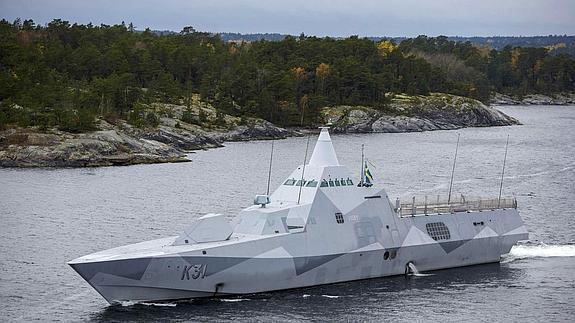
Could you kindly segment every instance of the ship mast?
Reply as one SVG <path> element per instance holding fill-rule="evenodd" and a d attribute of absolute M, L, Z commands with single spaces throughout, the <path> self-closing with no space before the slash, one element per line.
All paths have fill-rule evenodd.
<path fill-rule="evenodd" d="M 361 157 L 360 174 L 360 181 L 359 186 L 362 187 L 364 183 L 364 144 L 362 144 L 361 147 Z"/>
<path fill-rule="evenodd" d="M 458 135 L 455 153 L 452 171 L 451 176 L 450 185 L 449 187 L 448 200 L 447 204 L 450 205 L 451 195 L 453 181 L 455 168 L 456 166 L 456 162 L 458 150 L 459 142 L 460 138 L 460 134 L 458 132 Z"/>
<path fill-rule="evenodd" d="M 270 187 L 271 176 L 272 170 L 273 155 L 274 149 L 274 139 L 272 139 L 271 149 L 269 166 L 268 177 L 267 186 L 266 195 L 269 195 Z"/>
<path fill-rule="evenodd" d="M 506 163 L 506 159 L 508 150 L 509 137 L 509 133 L 507 136 L 505 151 L 505 152 L 502 170 L 500 185 L 498 201 L 498 208 L 500 207 L 500 203 L 501 199 L 502 191 L 504 176 Z"/>
<path fill-rule="evenodd" d="M 308 135 L 306 147 L 306 151 L 305 152 L 303 165 L 301 178 L 299 188 L 298 199 L 297 204 L 301 203 L 300 202 L 302 188 L 304 184 L 304 180 L 305 166 L 306 166 L 308 150 L 309 146 L 310 136 Z"/>

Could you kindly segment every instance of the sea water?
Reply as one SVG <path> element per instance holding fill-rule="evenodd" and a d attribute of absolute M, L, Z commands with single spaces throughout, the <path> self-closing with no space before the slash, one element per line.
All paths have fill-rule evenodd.
<path fill-rule="evenodd" d="M 365 143 L 365 153 L 370 162 L 375 184 L 386 188 L 391 199 L 409 200 L 412 195 L 447 195 L 457 135 L 461 137 L 452 191 L 456 194 L 490 197 L 498 196 L 507 133 L 510 141 L 502 195 L 517 197 L 520 212 L 530 233 L 530 242 L 514 247 L 501 263 L 430 272 L 431 276 L 407 278 L 399 276 L 238 297 L 166 303 L 128 303 L 111 307 L 65 263 L 71 259 L 100 250 L 151 239 L 178 234 L 195 218 L 209 212 L 224 213 L 232 222 L 238 210 L 251 204 L 255 195 L 266 192 L 270 141 L 227 143 L 226 147 L 190 154 L 190 163 L 75 169 L 0 169 L 0 314 L 3 321 L 215 321 L 383 321 L 573 321 L 575 313 L 575 107 L 516 106 L 501 109 L 523 122 L 521 126 L 481 128 L 415 133 L 390 134 L 332 135 L 341 164 L 347 165 L 357 178 L 360 171 L 361 145 Z M 306 138 L 290 138 L 275 142 L 274 160 L 271 179 L 272 187 L 279 185 L 304 158 Z"/>

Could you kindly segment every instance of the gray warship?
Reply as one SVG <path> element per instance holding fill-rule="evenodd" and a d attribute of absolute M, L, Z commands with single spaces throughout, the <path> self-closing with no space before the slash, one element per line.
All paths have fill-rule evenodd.
<path fill-rule="evenodd" d="M 512 198 L 477 199 L 469 198 L 413 198 L 408 201 L 390 200 L 384 189 L 369 185 L 369 170 L 357 183 L 347 167 L 340 165 L 327 128 L 322 128 L 309 162 L 304 162 L 270 195 L 257 195 L 253 205 L 240 211 L 233 228 L 222 214 L 208 214 L 194 220 L 181 235 L 128 245 L 94 253 L 72 260 L 68 264 L 110 303 L 129 301 L 161 301 L 248 294 L 388 276 L 408 274 L 415 270 L 426 271 L 497 262 L 519 241 L 528 239 L 528 233 L 518 212 L 516 200 Z"/>

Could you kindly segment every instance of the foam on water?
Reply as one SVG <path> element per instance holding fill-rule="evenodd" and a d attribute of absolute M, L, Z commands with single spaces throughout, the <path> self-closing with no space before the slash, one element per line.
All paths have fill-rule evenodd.
<path fill-rule="evenodd" d="M 536 245 L 519 245 L 513 246 L 509 253 L 509 254 L 503 256 L 503 263 L 507 263 L 516 260 L 530 258 L 537 258 L 560 257 L 575 257 L 575 245 L 548 245 L 543 243 Z"/>
<path fill-rule="evenodd" d="M 166 307 L 174 307 L 178 305 L 175 303 L 148 303 L 144 302 L 139 304 L 147 306 Z"/>
<path fill-rule="evenodd" d="M 251 299 L 243 298 L 235 298 L 233 299 L 220 299 L 220 301 L 225 302 L 236 302 L 247 301 Z"/>
<path fill-rule="evenodd" d="M 127 301 L 122 301 L 117 303 L 119 305 L 123 307 L 127 307 L 139 305 L 149 306 L 160 307 L 175 307 L 178 305 L 175 303 L 157 303 L 147 302 Z"/>
<path fill-rule="evenodd" d="M 340 296 L 332 295 L 330 295 L 324 294 L 320 296 L 328 298 L 335 298 L 333 299 L 337 298 L 340 298 Z"/>
<path fill-rule="evenodd" d="M 423 277 L 429 276 L 433 276 L 435 274 L 428 274 L 420 273 L 414 264 L 410 262 L 408 265 L 411 271 L 409 274 L 410 276 Z"/>

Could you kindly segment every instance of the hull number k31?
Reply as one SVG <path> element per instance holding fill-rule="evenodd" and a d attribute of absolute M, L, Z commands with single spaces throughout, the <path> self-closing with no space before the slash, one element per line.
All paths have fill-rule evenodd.
<path fill-rule="evenodd" d="M 194 265 L 184 266 L 182 274 L 181 279 L 182 280 L 186 279 L 187 280 L 193 279 L 204 278 L 206 273 L 207 265 L 205 264 L 200 264 L 198 265 Z"/>

